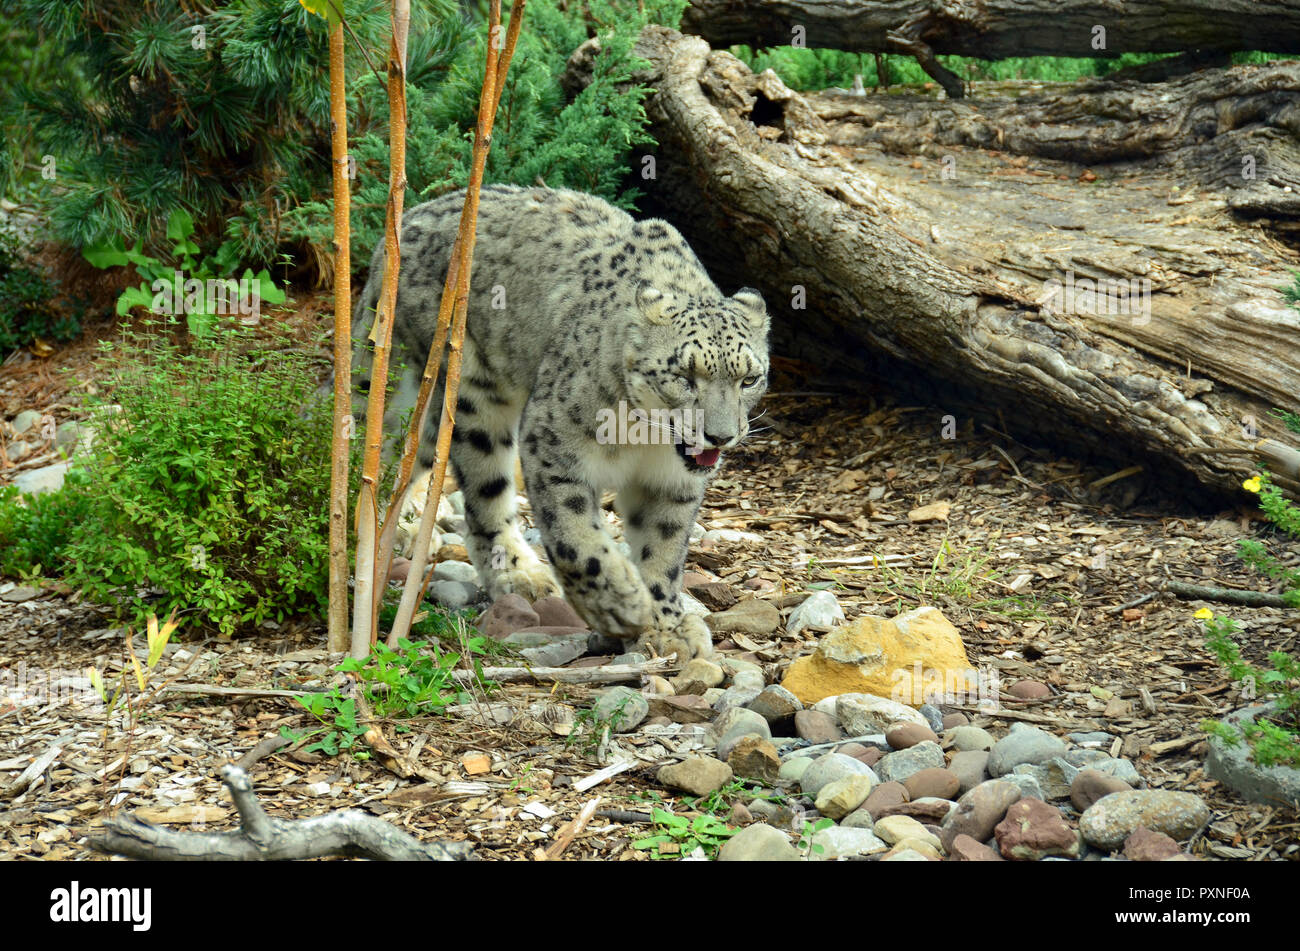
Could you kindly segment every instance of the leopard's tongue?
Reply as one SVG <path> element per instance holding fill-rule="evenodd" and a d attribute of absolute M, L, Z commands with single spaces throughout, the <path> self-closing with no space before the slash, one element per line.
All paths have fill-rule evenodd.
<path fill-rule="evenodd" d="M 716 448 L 711 449 L 705 449 L 700 451 L 694 455 L 694 459 L 697 464 L 706 467 L 710 467 L 716 464 L 720 456 L 720 450 Z"/>

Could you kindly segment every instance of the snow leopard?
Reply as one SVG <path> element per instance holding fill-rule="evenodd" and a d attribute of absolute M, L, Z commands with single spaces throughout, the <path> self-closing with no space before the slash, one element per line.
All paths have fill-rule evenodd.
<path fill-rule="evenodd" d="M 680 596 L 689 537 L 708 482 L 722 456 L 748 436 L 752 412 L 767 388 L 769 318 L 763 297 L 751 287 L 724 296 L 678 231 L 662 219 L 638 220 L 593 195 L 568 190 L 498 185 L 482 188 L 450 464 L 464 495 L 468 552 L 490 597 L 517 593 L 531 601 L 561 592 L 591 629 L 660 656 L 676 653 L 680 662 L 712 654 L 711 634 L 699 615 L 684 612 Z M 465 196 L 460 190 L 408 210 L 402 219 L 400 273 L 392 336 L 395 391 L 386 406 L 386 434 L 411 410 L 435 331 L 439 302 Z M 368 393 L 372 346 L 368 341 L 383 273 L 384 247 L 380 242 L 353 317 L 357 389 Z M 516 514 L 516 456 L 550 567 L 524 541 Z M 417 460 L 422 472 L 433 466 L 443 395 L 440 387 L 431 401 Z M 613 491 L 630 558 L 620 552 L 601 508 L 604 491 Z"/>

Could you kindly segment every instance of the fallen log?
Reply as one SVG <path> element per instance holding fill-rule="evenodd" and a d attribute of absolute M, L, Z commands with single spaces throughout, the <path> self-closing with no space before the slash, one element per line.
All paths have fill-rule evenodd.
<path fill-rule="evenodd" d="M 735 57 L 663 27 L 648 27 L 637 50 L 652 64 L 642 78 L 656 91 L 645 103 L 656 141 L 656 175 L 642 208 L 674 222 L 724 287 L 758 286 L 774 314 L 774 351 L 860 378 L 880 379 L 935 406 L 953 406 L 1034 441 L 1138 465 L 1167 484 L 1233 494 L 1260 459 L 1272 462 L 1276 483 L 1294 494 L 1300 486 L 1294 441 L 1269 410 L 1294 408 L 1300 385 L 1300 313 L 1284 304 L 1278 290 L 1300 264 L 1290 215 L 1298 172 L 1291 135 L 1300 119 L 1300 64 L 1235 68 L 1220 75 L 1193 74 L 1152 89 L 1131 82 L 1112 89 L 1048 88 L 1015 99 L 938 104 L 921 96 L 801 96 L 769 72 L 756 76 Z M 1232 161 L 1256 177 L 1239 178 L 1241 190 L 1276 190 L 1277 200 L 1234 200 L 1223 166 Z M 1264 161 L 1246 162 L 1238 143 L 1271 144 Z M 1067 161 L 1067 138 L 1097 163 Z M 1245 208 L 1265 205 L 1274 217 L 1248 221 Z"/>
<path fill-rule="evenodd" d="M 239 830 L 218 832 L 182 832 L 160 827 L 128 815 L 104 822 L 103 832 L 87 840 L 98 851 L 146 860 L 188 861 L 259 861 L 292 860 L 330 856 L 360 857 L 385 860 L 430 861 L 473 859 L 473 844 L 466 842 L 422 843 L 396 827 L 365 812 L 351 810 L 298 820 L 272 819 L 256 800 L 247 772 L 230 764 L 221 769 L 223 783 L 228 787 L 242 821 Z"/>
<path fill-rule="evenodd" d="M 716 48 L 740 44 L 756 47 L 799 45 L 876 53 L 900 51 L 899 37 L 916 36 L 936 54 L 954 54 L 992 60 L 1024 56 L 1113 57 L 1130 52 L 1181 52 L 1187 50 L 1265 50 L 1277 53 L 1300 53 L 1300 7 L 1289 0 L 1125 0 L 1122 4 L 1100 0 L 941 0 L 693 0 L 682 15 L 683 32 L 701 36 Z"/>

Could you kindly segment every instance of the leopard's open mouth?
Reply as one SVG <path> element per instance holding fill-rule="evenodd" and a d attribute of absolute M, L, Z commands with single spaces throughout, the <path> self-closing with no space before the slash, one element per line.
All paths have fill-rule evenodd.
<path fill-rule="evenodd" d="M 701 472 L 710 471 L 716 466 L 720 458 L 721 450 L 716 448 L 702 449 L 679 441 L 675 447 L 689 471 Z"/>

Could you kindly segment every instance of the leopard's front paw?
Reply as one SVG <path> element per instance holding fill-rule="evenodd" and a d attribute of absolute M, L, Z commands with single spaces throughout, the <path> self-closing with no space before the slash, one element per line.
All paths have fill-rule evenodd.
<path fill-rule="evenodd" d="M 518 558 L 518 564 L 511 568 L 487 572 L 489 576 L 488 591 L 494 600 L 506 594 L 519 594 L 531 603 L 546 597 L 561 594 L 561 589 L 549 567 L 536 558 Z"/>
<path fill-rule="evenodd" d="M 598 575 L 576 581 L 566 592 L 577 613 L 596 631 L 609 637 L 628 638 L 637 636 L 652 622 L 653 602 L 635 568 L 623 558 L 615 558 L 603 564 Z"/>
<path fill-rule="evenodd" d="M 711 633 L 700 617 L 695 615 L 683 615 L 673 627 L 665 626 L 673 623 L 671 618 L 660 619 L 659 625 L 645 632 L 639 642 L 639 646 L 659 656 L 665 656 L 675 653 L 679 664 L 683 664 L 694 658 L 711 656 L 713 651 Z"/>

